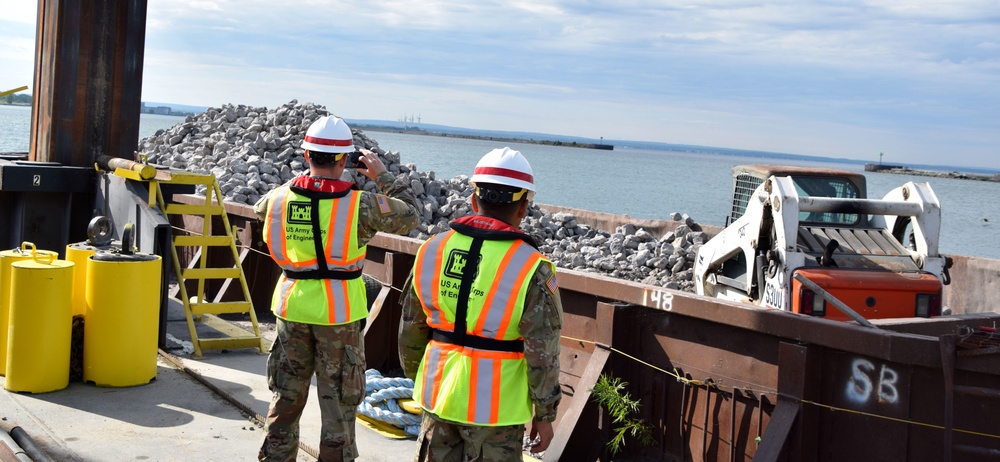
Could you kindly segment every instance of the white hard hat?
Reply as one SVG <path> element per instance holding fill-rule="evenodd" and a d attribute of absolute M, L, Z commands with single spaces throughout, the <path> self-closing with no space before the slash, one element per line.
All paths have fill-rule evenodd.
<path fill-rule="evenodd" d="M 306 150 L 318 152 L 335 153 L 346 153 L 355 151 L 353 143 L 353 136 L 351 130 L 346 123 L 340 118 L 333 116 L 324 116 L 312 123 L 307 131 L 306 135 L 301 147 Z"/>
<path fill-rule="evenodd" d="M 535 191 L 532 168 L 523 155 L 518 151 L 512 150 L 508 147 L 494 149 L 482 157 L 475 167 L 474 173 L 469 182 L 473 184 L 482 183 L 489 183 L 505 185 L 526 189 L 533 192 Z"/>

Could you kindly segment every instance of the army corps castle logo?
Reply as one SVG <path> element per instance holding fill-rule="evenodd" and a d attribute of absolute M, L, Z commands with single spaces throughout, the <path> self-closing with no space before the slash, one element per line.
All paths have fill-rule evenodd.
<path fill-rule="evenodd" d="M 444 271 L 445 275 L 452 278 L 461 279 L 463 278 L 465 267 L 468 263 L 468 252 L 460 249 L 453 249 L 448 256 Z M 476 260 L 473 264 L 475 265 L 475 272 L 473 275 L 473 280 L 478 274 L 478 267 L 481 260 L 481 256 L 478 256 Z"/>
<path fill-rule="evenodd" d="M 288 208 L 288 223 L 295 224 L 311 224 L 311 204 L 308 202 L 298 202 L 294 201 L 289 203 Z"/>

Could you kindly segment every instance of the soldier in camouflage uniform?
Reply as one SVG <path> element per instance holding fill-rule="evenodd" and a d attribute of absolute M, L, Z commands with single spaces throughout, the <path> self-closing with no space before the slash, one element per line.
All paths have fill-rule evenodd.
<path fill-rule="evenodd" d="M 531 421 L 531 440 L 540 439 L 531 451 L 543 452 L 551 441 L 561 393 L 559 382 L 559 343 L 562 309 L 556 283 L 554 266 L 537 251 L 533 240 L 517 229 L 527 212 L 534 190 L 530 167 L 519 152 L 507 148 L 491 151 L 480 161 L 470 182 L 477 188 L 471 202 L 477 214 L 454 221 L 451 230 L 428 240 L 421 247 L 410 278 L 404 287 L 403 309 L 399 337 L 399 356 L 406 376 L 415 379 L 414 398 L 424 408 L 416 461 L 521 461 L 525 423 Z"/>
<path fill-rule="evenodd" d="M 419 204 L 408 183 L 387 172 L 384 163 L 371 151 L 362 149 L 357 171 L 374 180 L 385 195 L 356 190 L 353 182 L 339 180 L 354 149 L 351 131 L 341 119 L 332 116 L 319 119 L 310 128 L 303 143 L 311 172 L 271 192 L 255 205 L 256 212 L 265 220 L 263 233 L 272 257 L 283 269 L 270 306 L 276 317 L 276 335 L 266 365 L 267 383 L 273 394 L 265 424 L 265 436 L 258 455 L 259 460 L 295 461 L 299 440 L 299 419 L 306 404 L 311 378 L 315 373 L 322 424 L 319 454 L 321 461 L 355 460 L 359 455 L 355 441 L 355 413 L 365 394 L 365 363 L 362 327 L 368 313 L 361 273 L 366 243 L 379 231 L 405 235 L 419 224 Z"/>

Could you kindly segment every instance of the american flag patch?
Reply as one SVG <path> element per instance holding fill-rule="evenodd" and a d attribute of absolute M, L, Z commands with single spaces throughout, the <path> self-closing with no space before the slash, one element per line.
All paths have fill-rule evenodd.
<path fill-rule="evenodd" d="M 557 281 L 555 275 L 556 274 L 554 274 L 550 276 L 546 282 L 546 286 L 550 292 L 554 294 L 557 292 L 558 288 Z"/>
<path fill-rule="evenodd" d="M 377 201 L 379 209 L 382 214 L 388 214 L 391 210 L 386 197 L 381 195 L 377 195 Z"/>

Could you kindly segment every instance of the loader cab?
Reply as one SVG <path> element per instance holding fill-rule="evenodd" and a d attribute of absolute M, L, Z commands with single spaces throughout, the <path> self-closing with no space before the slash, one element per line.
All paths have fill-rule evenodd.
<path fill-rule="evenodd" d="M 800 197 L 816 196 L 849 199 L 866 198 L 866 186 L 864 174 L 844 170 L 790 166 L 754 165 L 738 165 L 733 168 L 733 194 L 730 213 L 726 218 L 725 225 L 733 223 L 743 215 L 754 191 L 770 176 L 791 176 Z M 822 224 L 838 226 L 854 226 L 864 218 L 857 214 L 843 213 L 802 213 L 799 221 L 803 223 Z"/>
<path fill-rule="evenodd" d="M 913 202 L 937 205 L 936 197 L 927 185 L 909 183 L 892 191 L 882 200 L 868 200 L 864 174 L 849 171 L 788 166 L 741 165 L 733 168 L 733 199 L 725 230 L 702 245 L 697 254 L 694 277 L 697 291 L 702 295 L 833 319 L 851 319 L 838 309 L 826 309 L 826 294 L 844 303 L 865 318 L 929 317 L 940 314 L 942 258 L 935 253 L 939 207 L 921 205 L 922 214 L 913 216 L 927 232 L 923 243 L 908 251 L 894 233 L 900 222 L 887 222 L 887 217 L 914 215 L 918 209 Z M 810 295 L 796 276 L 803 276 L 820 288 Z M 767 191 L 754 195 L 764 185 L 768 186 Z M 925 255 L 916 249 L 929 249 Z"/>

